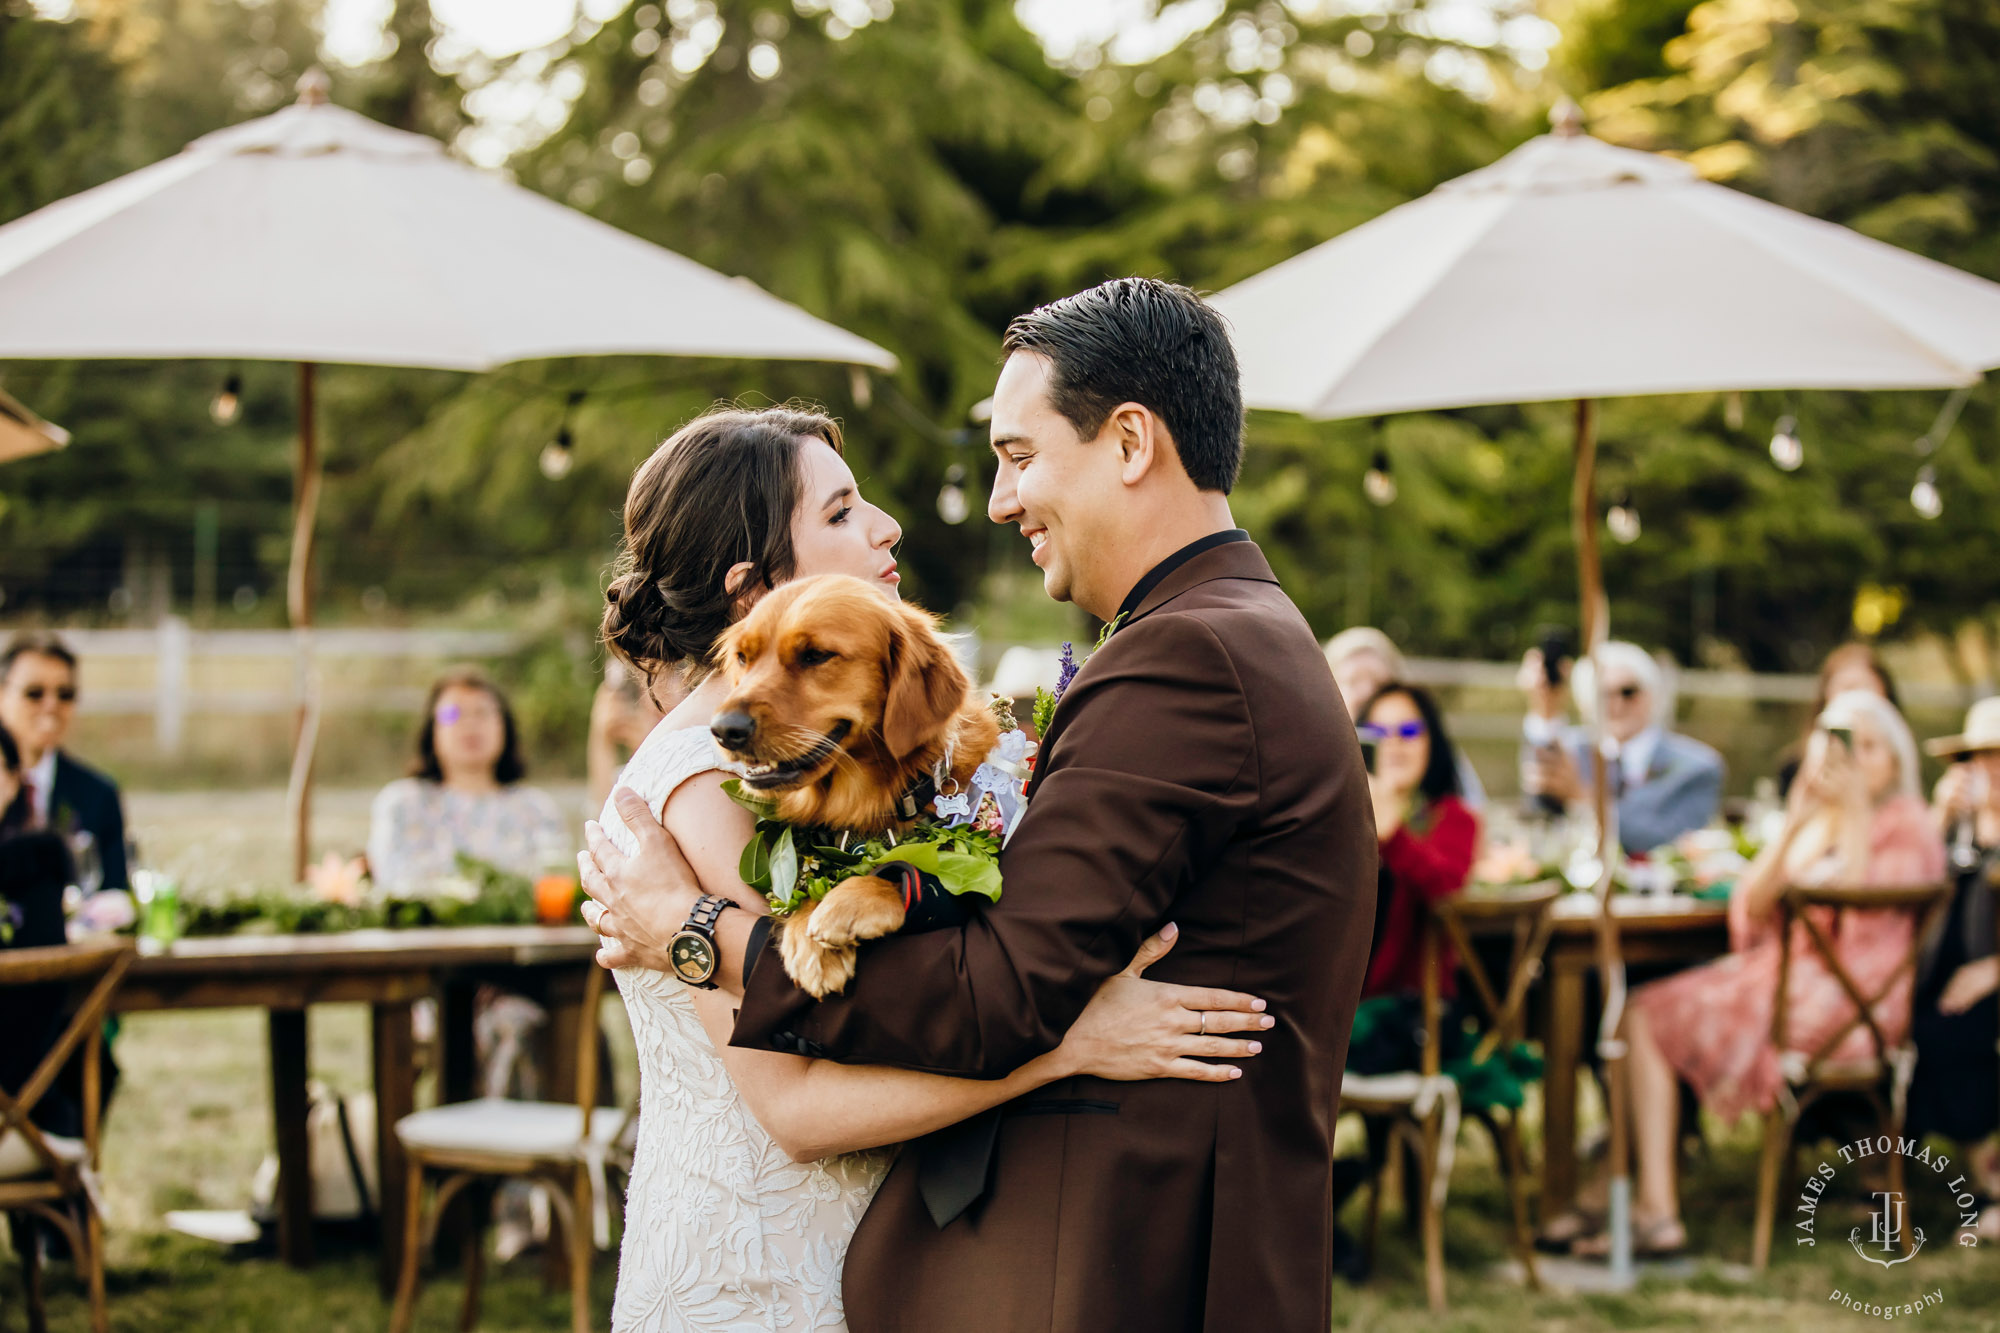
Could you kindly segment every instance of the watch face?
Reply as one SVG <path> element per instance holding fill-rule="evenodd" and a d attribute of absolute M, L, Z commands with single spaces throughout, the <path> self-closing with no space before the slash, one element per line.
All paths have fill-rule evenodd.
<path fill-rule="evenodd" d="M 685 932 L 672 939 L 669 956 L 672 966 L 682 980 L 695 984 L 705 983 L 711 979 L 715 970 L 715 955 L 711 944 L 699 934 Z"/>

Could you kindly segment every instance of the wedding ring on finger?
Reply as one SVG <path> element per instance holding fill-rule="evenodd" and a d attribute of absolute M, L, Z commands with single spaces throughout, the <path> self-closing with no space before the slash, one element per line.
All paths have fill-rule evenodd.
<path fill-rule="evenodd" d="M 1207 1036 L 1206 1029 L 1206 1023 L 1208 1015 L 1206 1011 L 1202 1011 L 1199 1016 L 1200 1018 L 1199 1035 Z"/>

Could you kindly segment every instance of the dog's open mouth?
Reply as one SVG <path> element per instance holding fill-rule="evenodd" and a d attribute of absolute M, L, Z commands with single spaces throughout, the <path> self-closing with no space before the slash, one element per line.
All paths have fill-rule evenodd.
<path fill-rule="evenodd" d="M 778 761 L 743 765 L 738 768 L 744 782 L 754 789 L 764 790 L 780 789 L 795 785 L 807 776 L 815 772 L 835 754 L 852 729 L 851 722 L 843 720 L 802 754 Z"/>

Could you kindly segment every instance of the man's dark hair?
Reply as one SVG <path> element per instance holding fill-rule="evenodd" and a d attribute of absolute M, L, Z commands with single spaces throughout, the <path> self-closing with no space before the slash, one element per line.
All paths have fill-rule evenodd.
<path fill-rule="evenodd" d="M 1240 470 L 1244 413 L 1237 361 L 1223 319 L 1187 287 L 1147 278 L 1123 278 L 1107 282 L 1018 316 L 1006 330 L 1002 353 L 1035 352 L 1050 359 L 1050 403 L 1086 439 L 1095 438 L 1114 409 L 1128 401 L 1155 412 L 1172 435 L 1182 466 L 1198 489 L 1230 493 Z"/>
<path fill-rule="evenodd" d="M 77 671 L 78 661 L 74 653 L 57 635 L 48 632 L 25 631 L 15 634 L 0 654 L 0 681 L 4 681 L 10 673 L 13 665 L 20 657 L 32 655 L 49 657 L 64 663 L 73 674 Z"/>

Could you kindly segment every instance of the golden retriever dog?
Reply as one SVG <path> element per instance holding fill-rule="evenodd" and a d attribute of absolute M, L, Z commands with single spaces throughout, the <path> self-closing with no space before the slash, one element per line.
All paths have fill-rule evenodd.
<path fill-rule="evenodd" d="M 710 726 L 717 743 L 740 767 L 743 788 L 776 803 L 778 817 L 793 825 L 871 837 L 915 822 L 900 811 L 903 795 L 931 774 L 963 791 L 998 739 L 999 724 L 938 632 L 935 616 L 893 601 L 855 576 L 821 575 L 789 582 L 770 593 L 719 641 L 720 665 L 732 689 Z M 783 923 L 779 949 L 788 974 L 815 998 L 841 990 L 852 976 L 857 943 L 899 930 L 906 914 L 902 890 L 883 879 L 869 875 L 840 881 L 821 901 L 802 904 Z"/>

